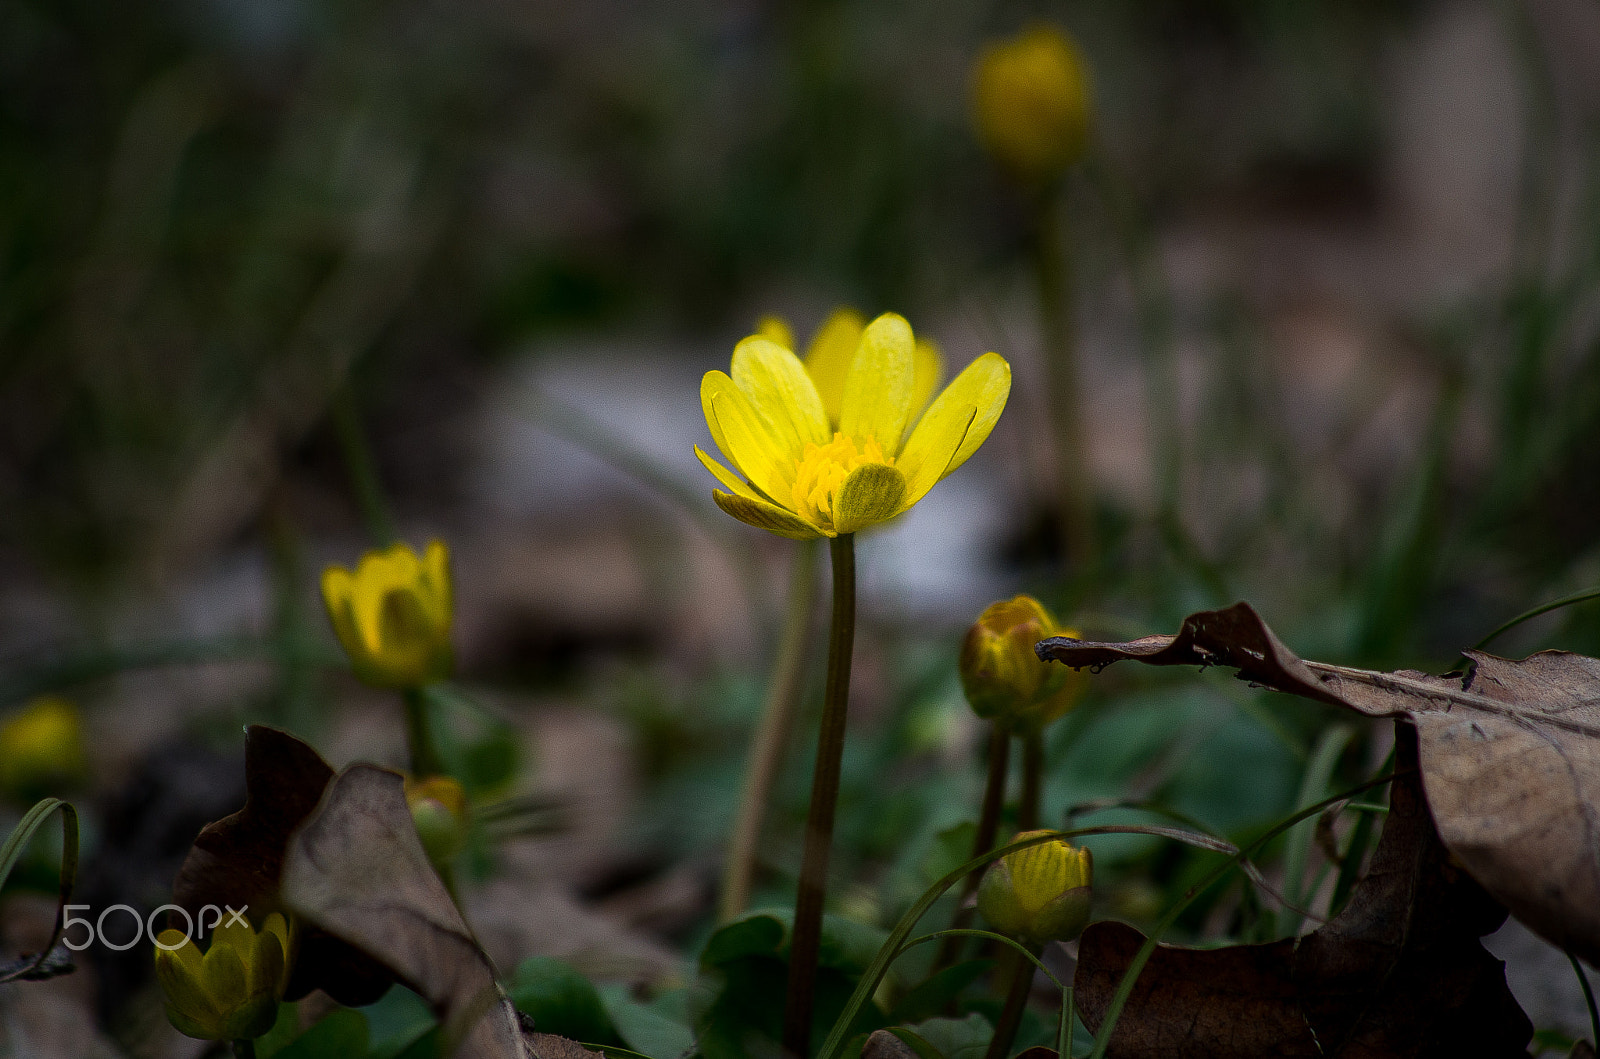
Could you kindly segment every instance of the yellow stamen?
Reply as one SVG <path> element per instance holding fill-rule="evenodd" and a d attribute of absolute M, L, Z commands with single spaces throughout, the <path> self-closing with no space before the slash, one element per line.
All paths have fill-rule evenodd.
<path fill-rule="evenodd" d="M 878 441 L 870 436 L 862 440 L 859 449 L 854 439 L 836 431 L 832 441 L 824 445 L 806 443 L 803 455 L 798 459 L 792 497 L 795 510 L 813 523 L 831 529 L 833 525 L 833 510 L 838 490 L 851 471 L 865 464 L 894 465 L 894 458 L 885 455 Z"/>

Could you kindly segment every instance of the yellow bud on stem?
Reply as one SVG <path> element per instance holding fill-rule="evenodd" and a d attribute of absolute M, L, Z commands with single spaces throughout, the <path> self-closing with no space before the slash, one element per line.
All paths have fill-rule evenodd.
<path fill-rule="evenodd" d="M 1089 921 L 1092 890 L 1092 854 L 1059 838 L 1006 855 L 988 869 L 978 889 L 978 909 L 997 930 L 1035 944 L 1070 940 L 1078 936 Z M 1018 834 L 1013 841 L 1045 835 L 1047 831 L 1031 831 Z"/>

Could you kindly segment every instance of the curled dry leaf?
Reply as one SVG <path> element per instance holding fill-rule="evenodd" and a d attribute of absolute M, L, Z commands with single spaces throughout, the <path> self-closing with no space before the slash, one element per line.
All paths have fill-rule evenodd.
<path fill-rule="evenodd" d="M 1533 1028 L 1506 986 L 1503 964 L 1484 949 L 1478 939 L 1504 922 L 1505 912 L 1470 876 L 1452 866 L 1424 806 L 1416 769 L 1416 735 L 1409 725 L 1397 723 L 1398 772 L 1392 788 L 1390 811 L 1371 864 L 1342 913 L 1314 933 L 1267 944 L 1199 950 L 1159 945 L 1140 975 L 1112 1036 L 1111 1055 L 1168 1059 L 1207 1056 L 1261 1057 L 1336 1056 L 1345 1059 L 1523 1056 Z M 1115 989 L 1146 938 L 1128 925 L 1108 921 L 1092 925 L 1081 938 L 1075 985 L 1085 1024 L 1097 1032 Z"/>
<path fill-rule="evenodd" d="M 1238 669 L 1240 677 L 1266 687 L 1378 717 L 1409 717 L 1419 733 L 1423 787 L 1442 841 L 1480 883 L 1526 925 L 1556 945 L 1600 966 L 1600 659 L 1549 650 L 1517 662 L 1470 650 L 1471 672 L 1434 676 L 1412 671 L 1376 672 L 1302 660 L 1285 646 L 1247 603 L 1228 608 L 1189 615 L 1177 636 L 1152 636 L 1126 643 L 1098 643 L 1057 637 L 1037 644 L 1039 657 L 1096 669 L 1125 658 L 1153 665 L 1220 665 Z"/>
<path fill-rule="evenodd" d="M 335 773 L 313 748 L 283 730 L 253 724 L 246 732 L 246 803 L 241 810 L 203 828 L 175 878 L 172 899 L 197 922 L 204 905 L 245 910 L 258 925 L 273 911 L 285 911 L 279 891 L 285 853 L 291 835 L 315 810 Z M 344 1005 L 361 1006 L 379 999 L 393 982 L 393 976 L 361 952 L 314 927 L 302 928 L 298 938 L 298 955 L 286 995 L 293 1000 L 319 988 Z"/>
<path fill-rule="evenodd" d="M 515 1010 L 498 986 L 492 964 L 477 943 L 423 850 L 404 797 L 402 776 L 376 766 L 356 764 L 335 777 L 316 813 L 293 835 L 284 861 L 282 894 L 289 907 L 306 920 L 373 957 L 428 1002 L 440 1019 L 446 1043 L 442 1054 L 472 1059 L 525 1059 L 528 1054 Z"/>

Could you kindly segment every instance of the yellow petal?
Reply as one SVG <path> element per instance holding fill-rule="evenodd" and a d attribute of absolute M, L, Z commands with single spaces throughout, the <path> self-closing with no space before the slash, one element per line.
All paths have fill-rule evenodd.
<path fill-rule="evenodd" d="M 218 1012 L 228 1012 L 246 1001 L 252 993 L 244 960 L 239 949 L 223 941 L 219 935 L 203 959 L 201 986 Z"/>
<path fill-rule="evenodd" d="M 705 467 L 724 485 L 736 495 L 754 500 L 763 499 L 744 481 L 702 450 L 698 445 L 693 448 L 696 455 Z"/>
<path fill-rule="evenodd" d="M 354 586 L 351 607 L 354 623 L 364 655 L 369 659 L 380 654 L 383 647 L 383 612 L 394 586 L 388 577 L 382 575 L 377 568 L 369 567 L 360 572 L 368 576 L 358 576 Z"/>
<path fill-rule="evenodd" d="M 915 484 L 919 483 L 929 456 L 943 453 L 949 433 L 961 430 L 964 434 L 947 464 L 938 470 L 935 482 L 960 466 L 986 439 L 1004 408 L 1009 392 L 1011 375 L 1008 363 L 996 353 L 987 353 L 972 362 L 937 398 L 915 427 L 898 462 Z M 967 423 L 969 408 L 975 412 Z"/>
<path fill-rule="evenodd" d="M 771 497 L 787 496 L 792 485 L 793 471 L 801 450 L 789 448 L 773 435 L 757 412 L 730 377 L 720 372 L 708 372 L 702 383 L 702 402 L 714 437 L 721 435 L 719 444 L 734 467 L 756 487 Z"/>
<path fill-rule="evenodd" d="M 936 429 L 923 430 L 929 416 L 919 423 L 897 464 L 908 478 L 908 486 L 902 502 L 905 509 L 920 501 L 935 484 L 948 474 L 955 456 L 965 440 L 977 413 L 974 407 L 942 410 Z"/>
<path fill-rule="evenodd" d="M 759 498 L 722 492 L 718 490 L 713 492 L 713 499 L 723 511 L 746 524 L 792 539 L 805 540 L 834 535 L 826 532 L 784 509 Z"/>
<path fill-rule="evenodd" d="M 782 444 L 797 453 L 808 443 L 820 445 L 829 442 L 832 433 L 820 396 L 801 362 L 787 349 L 759 336 L 752 336 L 739 343 L 732 356 L 731 377 Z"/>
<path fill-rule="evenodd" d="M 421 594 L 422 601 L 437 634 L 442 638 L 448 636 L 453 617 L 453 590 L 449 570 L 449 550 L 442 541 L 434 540 L 427 545 L 422 562 L 422 578 L 427 590 Z"/>
<path fill-rule="evenodd" d="M 834 310 L 812 338 L 804 362 L 822 400 L 831 425 L 836 427 L 840 418 L 846 378 L 858 348 L 865 324 L 860 314 L 851 308 L 841 307 Z"/>
<path fill-rule="evenodd" d="M 156 967 L 158 978 L 170 995 L 176 989 L 196 988 L 200 978 L 203 958 L 197 945 L 179 930 L 169 928 L 161 932 L 156 939 L 161 943 L 156 948 Z"/>
<path fill-rule="evenodd" d="M 912 411 L 914 415 L 923 410 L 942 380 L 943 370 L 942 352 L 938 344 L 930 338 L 918 337 L 914 343 L 913 357 Z"/>
<path fill-rule="evenodd" d="M 914 338 L 909 324 L 899 314 L 887 313 L 874 320 L 863 332 L 861 342 L 846 378 L 840 417 L 840 432 L 857 440 L 876 439 L 888 456 L 897 455 L 911 412 Z"/>
<path fill-rule="evenodd" d="M 883 464 L 864 464 L 851 471 L 840 486 L 833 505 L 834 528 L 838 534 L 850 533 L 887 520 L 900 512 L 907 485 L 904 475 L 896 468 Z"/>
<path fill-rule="evenodd" d="M 792 351 L 795 347 L 793 331 L 787 321 L 780 317 L 772 315 L 761 317 L 757 325 L 757 334 L 770 340 L 784 348 Z"/>
<path fill-rule="evenodd" d="M 324 572 L 322 582 L 323 595 L 330 619 L 337 636 L 348 652 L 360 650 L 363 641 L 355 623 L 351 605 L 354 589 L 354 579 L 347 569 L 331 565 Z"/>

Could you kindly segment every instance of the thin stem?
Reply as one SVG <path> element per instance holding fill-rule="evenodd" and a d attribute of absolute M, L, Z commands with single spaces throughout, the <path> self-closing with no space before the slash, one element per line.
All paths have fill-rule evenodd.
<path fill-rule="evenodd" d="M 337 391 L 333 404 L 334 423 L 344 464 L 369 534 L 380 545 L 389 545 L 398 539 L 398 534 L 384 497 L 370 448 L 367 442 L 352 389 L 348 382 Z"/>
<path fill-rule="evenodd" d="M 748 766 L 726 858 L 719 919 L 723 924 L 743 913 L 748 905 L 755 868 L 757 846 L 771 793 L 778 778 L 793 722 L 803 665 L 809 647 L 815 591 L 817 546 L 813 540 L 802 543 L 793 556 L 788 596 L 788 609 L 761 719 L 752 739 Z"/>
<path fill-rule="evenodd" d="M 1559 608 L 1600 598 L 1600 587 L 1593 587 L 1537 606 L 1518 615 L 1502 624 L 1477 642 L 1474 646 L 1473 650 L 1481 650 L 1500 635 L 1519 624 L 1530 619 Z"/>
<path fill-rule="evenodd" d="M 1018 813 L 1018 831 L 1035 831 L 1039 826 L 1043 763 L 1043 745 L 1041 732 L 1032 732 L 1023 736 L 1022 783 Z"/>
<path fill-rule="evenodd" d="M 1059 208 L 1060 188 L 1052 187 L 1039 193 L 1034 203 L 1035 264 L 1049 391 L 1049 417 L 1056 448 L 1058 493 L 1065 562 L 1083 569 L 1093 568 L 1095 547 L 1087 474 L 1087 446 L 1083 428 L 1079 396 L 1079 379 L 1072 299 L 1073 270 L 1069 242 L 1062 236 L 1063 216 Z"/>
<path fill-rule="evenodd" d="M 1576 956 L 1569 949 L 1566 953 L 1581 986 L 1583 992 L 1591 1022 L 1591 1043 L 1600 1042 L 1600 1009 L 1597 1009 L 1596 999 L 1586 974 Z"/>
<path fill-rule="evenodd" d="M 402 693 L 404 702 L 407 740 L 411 772 L 418 779 L 441 774 L 443 770 L 433 741 L 425 692 L 420 688 L 407 688 Z"/>
<path fill-rule="evenodd" d="M 1034 969 L 1031 964 L 1012 953 L 1010 961 L 1011 971 L 1010 982 L 1004 1007 L 984 1059 L 1007 1059 L 1029 997 L 1034 976 Z"/>
<path fill-rule="evenodd" d="M 783 1048 L 792 1058 L 804 1059 L 808 1054 L 827 873 L 837 801 L 846 726 L 855 618 L 855 570 L 853 534 L 842 534 L 829 540 L 833 577 L 833 597 L 824 706 L 805 834 L 804 851 L 795 910 L 784 1019 Z"/>
<path fill-rule="evenodd" d="M 987 776 L 980 814 L 969 859 L 977 858 L 994 847 L 1005 793 L 1009 759 L 1010 731 L 997 719 L 991 725 L 989 740 Z M 970 924 L 974 910 L 969 903 L 980 881 L 981 873 L 975 872 L 965 877 L 951 925 L 952 930 L 962 930 Z M 962 935 L 950 934 L 942 938 L 932 965 L 932 971 L 936 972 L 951 964 L 962 947 Z"/>

